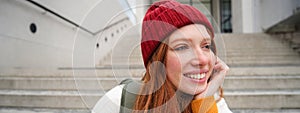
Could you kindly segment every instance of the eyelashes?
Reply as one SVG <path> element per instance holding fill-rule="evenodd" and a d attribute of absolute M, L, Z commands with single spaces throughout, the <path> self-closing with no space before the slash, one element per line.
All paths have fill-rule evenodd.
<path fill-rule="evenodd" d="M 175 51 L 181 51 L 189 49 L 189 46 L 185 45 L 181 45 L 179 46 L 174 48 Z"/>
<path fill-rule="evenodd" d="M 206 49 L 211 49 L 212 47 L 212 45 L 208 45 L 204 46 Z"/>
<path fill-rule="evenodd" d="M 172 50 L 177 51 L 183 51 L 187 50 L 191 48 L 189 45 L 183 44 L 184 45 L 180 45 L 173 48 L 175 49 Z M 205 50 L 209 50 L 213 47 L 211 46 L 213 45 L 207 44 L 201 47 L 201 48 Z"/>

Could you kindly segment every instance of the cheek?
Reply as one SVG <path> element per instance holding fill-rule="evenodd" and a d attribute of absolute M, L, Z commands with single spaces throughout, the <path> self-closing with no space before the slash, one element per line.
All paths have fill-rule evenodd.
<path fill-rule="evenodd" d="M 181 74 L 181 63 L 179 58 L 176 54 L 172 52 L 168 52 L 166 60 L 166 67 L 167 73 L 167 77 L 171 82 L 174 86 L 178 88 L 179 86 Z"/>
<path fill-rule="evenodd" d="M 212 66 L 213 64 L 213 67 L 216 63 L 217 56 L 212 52 L 211 53 L 211 62 L 210 62 Z"/>
<path fill-rule="evenodd" d="M 210 72 L 212 74 L 213 71 L 216 64 L 216 60 L 218 58 L 213 54 L 211 54 L 209 64 L 208 63 Z"/>
<path fill-rule="evenodd" d="M 181 69 L 181 63 L 179 58 L 176 54 L 172 52 L 168 52 L 167 57 L 167 63 L 166 68 L 167 66 L 168 73 L 177 72 L 175 71 L 180 71 Z"/>

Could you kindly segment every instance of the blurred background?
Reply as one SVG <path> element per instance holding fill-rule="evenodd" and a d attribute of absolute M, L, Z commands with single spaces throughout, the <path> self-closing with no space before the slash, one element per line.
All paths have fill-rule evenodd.
<path fill-rule="evenodd" d="M 0 109 L 0 113 L 88 113 L 102 95 L 121 81 L 126 78 L 140 79 L 144 72 L 144 68 L 139 46 L 141 22 L 147 9 L 155 0 L 0 0 Z M 221 46 L 219 50 L 223 60 L 229 65 L 230 70 L 224 84 L 224 95 L 228 105 L 234 113 L 300 113 L 300 26 L 300 0 L 177 0 L 177 1 L 194 6 L 205 13 L 216 29 L 216 35 Z"/>

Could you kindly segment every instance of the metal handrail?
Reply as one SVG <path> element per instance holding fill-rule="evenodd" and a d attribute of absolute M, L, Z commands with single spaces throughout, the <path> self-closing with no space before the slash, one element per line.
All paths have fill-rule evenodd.
<path fill-rule="evenodd" d="M 107 29 L 108 29 L 113 26 L 121 22 L 129 19 L 130 18 L 126 17 L 114 23 L 109 25 L 104 28 L 97 31 L 98 32 L 93 32 L 82 26 L 80 26 L 80 25 L 65 17 L 57 13 L 42 5 L 32 0 L 26 0 L 29 2 L 48 12 L 49 12 L 54 15 L 67 22 L 83 30 L 92 35 L 96 35 L 101 32 Z"/>

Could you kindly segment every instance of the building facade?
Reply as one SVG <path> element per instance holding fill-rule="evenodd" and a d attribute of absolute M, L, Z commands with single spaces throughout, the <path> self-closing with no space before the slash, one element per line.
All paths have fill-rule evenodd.
<path fill-rule="evenodd" d="M 222 33 L 257 33 L 266 32 L 270 30 L 281 22 L 285 21 L 289 21 L 287 19 L 298 14 L 300 7 L 300 0 L 176 0 L 182 3 L 193 5 L 201 10 L 201 5 L 203 5 L 207 8 L 203 10 L 208 10 L 210 14 L 206 14 L 211 21 L 215 21 L 215 23 L 219 26 Z M 286 32 L 290 32 L 297 31 L 297 22 L 292 21 L 292 25 L 285 25 L 276 29 L 280 29 Z M 150 4 L 159 0 L 146 0 L 142 1 L 134 0 L 128 0 L 131 5 L 144 4 Z M 136 14 L 141 18 L 144 13 L 147 8 L 146 8 L 141 12 Z"/>

